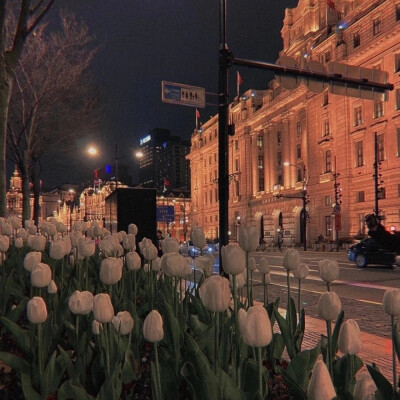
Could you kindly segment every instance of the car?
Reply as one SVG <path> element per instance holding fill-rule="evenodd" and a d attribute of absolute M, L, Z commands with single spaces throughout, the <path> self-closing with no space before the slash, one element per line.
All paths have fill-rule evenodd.
<path fill-rule="evenodd" d="M 349 247 L 348 254 L 348 260 L 355 262 L 358 267 L 364 268 L 371 264 L 380 265 L 393 266 L 395 263 L 395 258 L 397 254 L 384 249 L 372 238 L 368 238 L 360 242 Z"/>
<path fill-rule="evenodd" d="M 200 255 L 200 249 L 195 247 L 191 241 L 185 241 L 181 243 L 179 247 L 179 252 L 181 255 L 193 257 Z"/>

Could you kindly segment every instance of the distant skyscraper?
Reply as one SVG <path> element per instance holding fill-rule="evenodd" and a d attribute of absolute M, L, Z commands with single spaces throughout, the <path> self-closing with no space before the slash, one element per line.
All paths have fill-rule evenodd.
<path fill-rule="evenodd" d="M 140 139 L 140 148 L 143 155 L 140 161 L 139 178 L 141 186 L 155 188 L 160 192 L 163 192 L 177 188 L 186 189 L 190 189 L 189 178 L 189 163 L 185 158 L 190 150 L 190 141 L 183 140 L 178 136 L 173 136 L 168 129 L 155 128 Z"/>

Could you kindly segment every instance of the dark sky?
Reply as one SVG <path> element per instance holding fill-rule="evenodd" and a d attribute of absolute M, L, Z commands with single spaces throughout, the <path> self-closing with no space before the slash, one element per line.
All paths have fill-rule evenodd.
<path fill-rule="evenodd" d="M 195 125 L 195 109 L 191 107 L 161 103 L 161 81 L 163 80 L 204 87 L 208 92 L 217 92 L 218 82 L 219 14 L 219 0 L 58 0 L 58 6 L 65 5 L 88 24 L 91 33 L 95 36 L 101 49 L 93 64 L 93 71 L 103 89 L 104 116 L 99 131 L 102 153 L 100 160 L 85 160 L 86 156 L 78 154 L 71 161 L 61 177 L 56 170 L 44 174 L 45 185 L 49 186 L 90 176 L 89 171 L 104 161 L 111 162 L 114 155 L 115 143 L 118 143 L 118 154 L 130 167 L 134 176 L 133 150 L 138 147 L 138 140 L 153 128 L 169 128 L 173 134 L 189 139 Z M 270 62 L 275 62 L 282 47 L 280 32 L 284 15 L 284 9 L 297 6 L 298 0 L 228 0 L 227 29 L 228 46 L 237 57 Z M 236 95 L 236 70 L 240 71 L 243 81 L 241 88 L 242 93 L 248 89 L 265 89 L 272 76 L 269 72 L 233 66 L 230 71 L 230 85 L 229 92 L 231 99 Z M 218 112 L 217 107 L 211 106 L 199 110 L 202 123 Z M 208 96 L 206 101 L 216 104 L 216 97 Z M 77 158 L 81 162 L 76 165 Z"/>

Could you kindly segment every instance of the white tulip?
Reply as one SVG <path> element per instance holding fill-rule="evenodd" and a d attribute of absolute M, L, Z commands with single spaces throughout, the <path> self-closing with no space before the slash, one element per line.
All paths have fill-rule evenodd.
<path fill-rule="evenodd" d="M 193 260 L 193 264 L 195 268 L 202 272 L 206 278 L 212 275 L 213 273 L 214 257 L 209 254 L 205 254 L 207 255 L 197 257 Z"/>
<path fill-rule="evenodd" d="M 49 254 L 50 258 L 52 258 L 54 260 L 60 260 L 64 257 L 65 253 L 65 246 L 63 241 L 59 240 L 55 240 L 50 243 Z"/>
<path fill-rule="evenodd" d="M 179 251 L 179 243 L 176 238 L 169 237 L 164 239 L 161 242 L 162 253 L 164 254 L 173 252 L 178 253 Z"/>
<path fill-rule="evenodd" d="M 299 266 L 300 262 L 300 255 L 298 251 L 294 249 L 287 249 L 284 254 L 283 261 L 283 267 L 287 270 L 293 270 Z"/>
<path fill-rule="evenodd" d="M 109 257 L 109 258 L 102 260 L 100 268 L 100 279 L 103 283 L 108 285 L 115 284 L 120 281 L 122 277 L 123 261 L 120 259 Z"/>
<path fill-rule="evenodd" d="M 50 267 L 46 264 L 41 262 L 34 265 L 34 266 L 31 272 L 31 284 L 33 287 L 37 287 L 39 288 L 43 287 L 47 287 L 50 283 L 52 279 L 52 275 Z"/>
<path fill-rule="evenodd" d="M 313 369 L 311 378 L 308 385 L 307 394 L 309 400 L 331 400 L 336 397 L 336 393 L 328 370 L 325 364 L 322 360 L 318 360 L 315 364 Z"/>
<path fill-rule="evenodd" d="M 361 350 L 362 343 L 360 336 L 360 330 L 358 325 L 356 321 L 352 319 L 348 319 L 341 326 L 338 338 L 338 345 L 339 349 L 343 354 L 354 355 L 358 354 Z"/>
<path fill-rule="evenodd" d="M 261 274 L 268 274 L 270 271 L 270 267 L 267 258 L 263 257 L 260 260 L 259 264 L 258 269 Z"/>
<path fill-rule="evenodd" d="M 22 248 L 24 244 L 23 238 L 15 238 L 14 242 L 14 246 L 17 248 Z"/>
<path fill-rule="evenodd" d="M 93 309 L 94 319 L 102 323 L 111 322 L 114 317 L 114 309 L 109 295 L 104 293 L 94 295 L 93 302 Z"/>
<path fill-rule="evenodd" d="M 40 252 L 30 252 L 26 254 L 24 260 L 24 268 L 28 271 L 32 271 L 35 265 L 41 262 L 42 253 Z"/>
<path fill-rule="evenodd" d="M 9 237 L 7 236 L 2 235 L 1 237 L 0 235 L 0 252 L 4 253 L 8 251 L 10 242 Z"/>
<path fill-rule="evenodd" d="M 393 289 L 389 289 L 384 293 L 383 300 L 383 308 L 385 313 L 391 316 L 395 317 L 400 315 L 400 289 L 394 288 Z"/>
<path fill-rule="evenodd" d="M 152 310 L 146 317 L 144 321 L 143 328 L 143 335 L 146 341 L 153 343 L 158 342 L 162 340 L 164 336 L 163 326 L 163 322 L 162 317 L 157 310 Z"/>
<path fill-rule="evenodd" d="M 341 302 L 339 298 L 335 292 L 326 292 L 321 295 L 319 300 L 317 309 L 319 317 L 326 321 L 331 321 L 336 319 L 341 309 Z"/>
<path fill-rule="evenodd" d="M 200 248 L 198 249 L 203 249 L 207 244 L 207 242 L 204 233 L 203 228 L 199 226 L 193 226 L 191 230 L 190 236 L 194 246 Z"/>
<path fill-rule="evenodd" d="M 132 223 L 128 225 L 128 234 L 134 234 L 132 235 L 136 236 L 138 232 L 138 229 L 136 225 Z"/>
<path fill-rule="evenodd" d="M 374 381 L 368 373 L 364 372 L 359 375 L 354 388 L 353 397 L 354 400 L 375 400 L 375 393 L 377 389 L 376 385 Z"/>
<path fill-rule="evenodd" d="M 257 347 L 262 347 L 267 346 L 271 342 L 272 338 L 272 330 L 270 320 L 268 314 L 266 310 L 263 306 L 251 306 L 248 310 L 242 322 L 242 334 L 243 340 L 248 346 Z"/>
<path fill-rule="evenodd" d="M 102 323 L 99 322 L 95 320 L 93 320 L 92 325 L 92 333 L 95 335 L 99 335 L 103 328 Z"/>
<path fill-rule="evenodd" d="M 246 266 L 245 257 L 245 253 L 238 244 L 231 243 L 226 246 L 223 246 L 221 249 L 223 268 L 224 272 L 231 275 L 237 275 L 243 272 Z"/>
<path fill-rule="evenodd" d="M 36 251 L 44 251 L 45 249 L 46 244 L 46 240 L 45 236 L 41 235 L 37 235 L 33 237 L 31 244 L 31 248 Z"/>
<path fill-rule="evenodd" d="M 84 257 L 88 257 L 92 256 L 95 252 L 95 242 L 89 238 L 88 238 L 82 237 L 84 238 L 79 239 L 78 244 L 78 253 Z"/>
<path fill-rule="evenodd" d="M 141 259 L 139 255 L 136 251 L 132 251 L 132 252 L 127 253 L 125 257 L 126 257 L 126 262 L 128 269 L 132 271 L 139 270 L 141 267 Z"/>
<path fill-rule="evenodd" d="M 136 236 L 131 234 L 125 235 L 122 242 L 123 248 L 126 250 L 135 250 L 136 248 Z"/>
<path fill-rule="evenodd" d="M 142 251 L 143 256 L 146 260 L 151 261 L 155 260 L 158 256 L 158 251 L 156 247 L 153 243 L 151 243 L 143 248 Z"/>
<path fill-rule="evenodd" d="M 239 232 L 239 244 L 242 249 L 247 252 L 251 252 L 256 251 L 257 247 L 259 246 L 260 234 L 259 228 L 258 228 L 254 226 L 249 226 L 245 227 L 244 225 L 240 225 Z"/>
<path fill-rule="evenodd" d="M 45 322 L 47 318 L 47 309 L 46 304 L 43 299 L 42 297 L 34 297 L 28 301 L 27 306 L 27 316 L 29 321 L 34 324 L 39 324 Z"/>
<path fill-rule="evenodd" d="M 58 289 L 56 284 L 54 280 L 51 280 L 50 284 L 48 285 L 47 290 L 49 294 L 53 294 L 57 293 Z"/>
<path fill-rule="evenodd" d="M 257 268 L 257 266 L 255 258 L 251 257 L 250 259 L 249 257 L 248 267 L 249 271 L 255 271 Z"/>
<path fill-rule="evenodd" d="M 134 326 L 134 321 L 130 313 L 126 311 L 120 311 L 122 312 L 118 312 L 116 316 L 112 319 L 112 323 L 114 327 L 115 330 L 121 335 L 125 335 L 129 334 L 132 330 Z"/>
<path fill-rule="evenodd" d="M 300 263 L 296 268 L 292 270 L 292 272 L 295 278 L 300 280 L 304 279 L 308 276 L 309 272 L 309 267 L 308 265 L 304 263 Z"/>
<path fill-rule="evenodd" d="M 222 312 L 228 309 L 231 301 L 231 292 L 229 286 L 229 281 L 225 278 L 219 275 L 213 275 L 213 276 L 206 278 L 202 284 L 199 289 L 199 295 L 205 307 L 209 310 L 213 312 Z"/>
<path fill-rule="evenodd" d="M 320 275 L 321 279 L 328 283 L 329 283 L 337 279 L 339 274 L 339 265 L 337 261 L 335 260 L 325 259 L 319 261 L 319 265 Z"/>
<path fill-rule="evenodd" d="M 90 313 L 93 309 L 93 294 L 88 291 L 83 291 L 81 292 L 77 290 L 69 297 L 68 304 L 70 311 L 74 314 L 82 315 L 86 315 Z"/>

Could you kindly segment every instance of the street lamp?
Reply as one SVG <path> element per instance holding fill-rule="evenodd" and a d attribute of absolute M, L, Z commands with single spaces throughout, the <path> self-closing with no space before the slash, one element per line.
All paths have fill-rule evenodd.
<path fill-rule="evenodd" d="M 307 193 L 307 181 L 306 168 L 304 164 L 302 168 L 294 164 L 288 162 L 284 162 L 283 165 L 286 166 L 291 166 L 296 168 L 302 172 L 302 181 L 303 185 L 302 190 L 301 197 L 293 196 L 282 196 L 288 198 L 302 198 L 302 213 L 301 211 L 302 216 L 301 220 L 302 224 L 302 230 L 303 248 L 305 252 L 307 249 L 307 211 L 306 207 L 308 202 Z"/>

